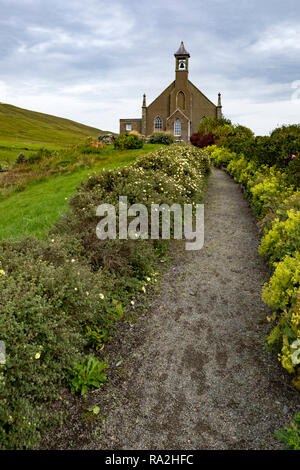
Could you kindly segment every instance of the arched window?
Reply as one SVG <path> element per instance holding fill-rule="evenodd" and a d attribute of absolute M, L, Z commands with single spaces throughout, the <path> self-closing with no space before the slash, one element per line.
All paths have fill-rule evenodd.
<path fill-rule="evenodd" d="M 184 110 L 185 108 L 185 95 L 183 91 L 179 91 L 177 95 L 177 107 L 178 107 Z"/>
<path fill-rule="evenodd" d="M 181 136 L 181 123 L 180 119 L 176 119 L 174 125 L 174 135 L 177 136 Z"/>
<path fill-rule="evenodd" d="M 158 115 L 155 119 L 154 124 L 154 130 L 162 130 L 163 126 L 162 128 L 162 120 Z"/>

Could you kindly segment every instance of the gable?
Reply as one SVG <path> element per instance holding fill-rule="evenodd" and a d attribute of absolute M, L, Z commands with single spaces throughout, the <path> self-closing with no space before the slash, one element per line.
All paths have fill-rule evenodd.
<path fill-rule="evenodd" d="M 181 115 L 182 116 L 188 121 L 190 120 L 183 112 L 180 108 L 176 108 L 174 112 L 167 118 L 167 120 L 171 119 L 176 113 Z"/>
<path fill-rule="evenodd" d="M 203 94 L 192 82 L 188 80 L 188 84 L 192 91 L 203 99 L 208 103 L 214 107 L 215 109 L 216 107 L 216 105 Z"/>
<path fill-rule="evenodd" d="M 173 81 L 170 85 L 161 92 L 159 96 L 150 103 L 151 104 L 147 106 L 147 109 L 150 110 L 152 106 L 155 106 L 159 104 L 159 101 L 167 99 L 169 99 L 169 95 L 175 85 L 175 81 Z"/>

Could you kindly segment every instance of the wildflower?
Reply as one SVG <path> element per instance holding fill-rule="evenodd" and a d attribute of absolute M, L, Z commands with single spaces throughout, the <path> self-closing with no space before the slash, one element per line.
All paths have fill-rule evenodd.
<path fill-rule="evenodd" d="M 132 305 L 136 304 L 135 303 L 132 299 L 131 304 Z"/>
<path fill-rule="evenodd" d="M 0 276 L 4 276 L 6 274 L 4 270 L 2 269 L 0 269 Z"/>
<path fill-rule="evenodd" d="M 75 259 L 71 259 L 71 263 L 75 263 L 76 260 Z"/>
<path fill-rule="evenodd" d="M 100 292 L 99 296 L 102 301 L 104 299 L 104 295 L 101 293 Z"/>
<path fill-rule="evenodd" d="M 51 242 L 54 243 L 56 241 L 53 239 L 51 239 Z"/>
<path fill-rule="evenodd" d="M 146 291 L 145 286 L 142 286 L 141 290 L 145 293 Z"/>
<path fill-rule="evenodd" d="M 40 357 L 40 353 L 36 353 L 35 355 L 35 359 L 39 359 Z"/>
<path fill-rule="evenodd" d="M 293 154 L 294 155 L 291 155 L 292 160 L 293 159 L 297 157 Z"/>
<path fill-rule="evenodd" d="M 86 293 L 87 297 L 89 294 L 89 292 L 87 290 Z"/>
<path fill-rule="evenodd" d="M 75 286 L 74 290 L 77 291 L 78 290 Z"/>
<path fill-rule="evenodd" d="M 152 278 L 148 277 L 146 279 L 149 283 L 151 279 Z"/>

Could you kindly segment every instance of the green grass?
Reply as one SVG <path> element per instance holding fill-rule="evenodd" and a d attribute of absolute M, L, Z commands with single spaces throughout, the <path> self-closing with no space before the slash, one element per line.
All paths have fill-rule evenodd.
<path fill-rule="evenodd" d="M 15 192 L 0 202 L 0 239 L 19 239 L 31 235 L 41 238 L 45 237 L 46 232 L 51 226 L 68 207 L 67 199 L 74 193 L 77 186 L 93 172 L 98 172 L 105 168 L 111 169 L 127 165 L 131 163 L 139 156 L 154 150 L 162 146 L 155 144 L 146 144 L 143 149 L 136 150 L 118 151 L 108 148 L 105 154 L 105 158 L 94 167 L 89 169 L 81 169 L 71 174 L 65 174 L 53 177 L 46 177 L 40 182 L 33 182 L 29 184 L 27 189 L 22 192 L 17 193 Z"/>
<path fill-rule="evenodd" d="M 42 113 L 31 111 L 6 104 L 0 103 L 0 141 L 4 141 L 12 143 L 20 143 L 37 144 L 41 146 L 55 145 L 64 146 L 78 142 L 78 140 L 91 136 L 95 138 L 101 133 L 105 132 L 93 127 L 88 126 L 66 119 Z"/>
<path fill-rule="evenodd" d="M 0 141 L 0 167 L 6 168 L 11 166 L 15 161 L 17 157 L 21 152 L 26 155 L 31 154 L 38 151 L 42 147 L 46 148 L 51 151 L 60 150 L 65 147 L 61 145 L 51 145 L 31 144 L 18 142 L 14 142 Z"/>

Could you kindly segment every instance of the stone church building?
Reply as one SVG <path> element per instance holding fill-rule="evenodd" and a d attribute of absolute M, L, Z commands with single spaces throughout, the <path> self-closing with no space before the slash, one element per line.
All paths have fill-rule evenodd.
<path fill-rule="evenodd" d="M 175 140 L 189 142 L 191 134 L 195 133 L 201 120 L 206 117 L 221 118 L 222 116 L 221 94 L 218 95 L 218 106 L 213 103 L 188 79 L 189 63 L 190 55 L 185 48 L 182 41 L 179 48 L 175 55 L 175 80 L 148 106 L 146 106 L 146 95 L 143 96 L 142 113 L 142 117 L 135 119 L 120 119 L 120 133 L 136 131 L 145 136 L 149 136 L 154 132 L 167 131 L 174 135 Z"/>

